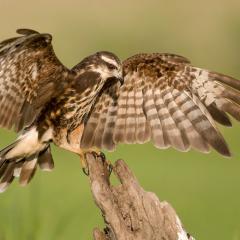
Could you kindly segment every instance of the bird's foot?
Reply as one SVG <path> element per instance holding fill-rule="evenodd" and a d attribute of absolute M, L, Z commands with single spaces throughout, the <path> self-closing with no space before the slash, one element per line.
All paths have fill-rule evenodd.
<path fill-rule="evenodd" d="M 107 165 L 107 169 L 109 176 L 111 175 L 113 168 L 113 166 L 110 161 L 106 159 L 106 157 L 104 153 L 100 151 L 99 152 L 93 151 L 94 152 L 90 152 L 93 154 L 95 158 L 95 159 L 100 158 L 101 158 L 101 160 L 104 166 L 105 164 Z"/>
<path fill-rule="evenodd" d="M 99 152 L 95 151 L 91 151 L 93 152 L 87 152 L 81 155 L 80 160 L 81 158 L 81 162 L 83 173 L 88 176 L 89 176 L 89 169 L 88 164 L 86 159 L 86 155 L 87 153 L 91 153 L 97 161 L 98 157 L 99 158 L 101 159 L 102 163 L 107 165 L 107 170 L 109 175 L 111 175 L 112 169 L 113 171 L 113 166 L 110 161 L 106 159 L 106 157 L 104 153 L 100 151 Z"/>
<path fill-rule="evenodd" d="M 105 155 L 102 151 L 101 153 L 100 151 L 99 156 L 101 159 L 103 163 L 103 164 L 107 164 L 107 168 L 109 176 L 111 175 L 113 168 L 113 167 L 112 163 L 108 160 L 107 160 Z"/>

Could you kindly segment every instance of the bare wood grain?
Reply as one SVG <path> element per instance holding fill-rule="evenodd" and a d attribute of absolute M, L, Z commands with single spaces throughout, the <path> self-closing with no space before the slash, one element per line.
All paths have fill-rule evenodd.
<path fill-rule="evenodd" d="M 120 182 L 120 184 L 116 186 L 111 185 L 109 177 L 109 173 L 107 163 L 101 160 L 102 159 L 91 154 L 87 154 L 87 159 L 89 171 L 91 190 L 96 204 L 101 211 L 106 225 L 105 229 L 102 231 L 96 228 L 93 232 L 93 236 L 95 240 L 194 240 L 184 229 L 178 216 L 170 204 L 165 201 L 160 201 L 156 195 L 151 192 L 147 192 L 142 188 L 134 175 L 123 160 L 118 160 L 113 167 L 113 172 Z"/>

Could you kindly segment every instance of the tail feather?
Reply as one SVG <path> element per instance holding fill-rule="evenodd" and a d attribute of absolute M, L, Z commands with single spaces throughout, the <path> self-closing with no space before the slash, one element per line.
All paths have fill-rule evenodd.
<path fill-rule="evenodd" d="M 54 164 L 51 153 L 50 146 L 49 144 L 42 152 L 34 154 L 28 157 L 21 157 L 9 158 L 11 159 L 6 158 L 7 154 L 18 144 L 19 140 L 8 146 L 0 151 L 0 193 L 5 191 L 14 179 L 15 177 L 19 177 L 19 182 L 21 186 L 26 186 L 31 180 L 34 177 L 38 164 L 41 170 L 49 171 L 53 169 Z"/>
<path fill-rule="evenodd" d="M 19 179 L 19 182 L 21 186 L 25 186 L 30 182 L 34 175 L 36 171 L 38 158 L 36 157 L 38 156 L 32 156 L 32 157 L 26 160 L 25 161 L 22 167 Z"/>
<path fill-rule="evenodd" d="M 13 174 L 15 165 L 15 162 L 9 162 L 7 166 L 1 178 L 0 185 L 0 192 L 4 192 L 13 180 L 14 178 Z"/>
<path fill-rule="evenodd" d="M 46 171 L 52 171 L 54 167 L 54 162 L 52 156 L 50 147 L 48 147 L 48 148 L 40 153 L 38 157 L 38 163 L 41 170 Z"/>
<path fill-rule="evenodd" d="M 25 160 L 23 159 L 22 161 L 18 161 L 15 166 L 14 173 L 13 172 L 14 177 L 20 177 L 21 172 L 23 164 L 24 164 Z"/>
<path fill-rule="evenodd" d="M 6 169 L 8 165 L 7 161 L 5 160 L 6 161 L 2 161 L 2 163 L 0 165 L 0 180 L 1 178 L 6 170 Z"/>

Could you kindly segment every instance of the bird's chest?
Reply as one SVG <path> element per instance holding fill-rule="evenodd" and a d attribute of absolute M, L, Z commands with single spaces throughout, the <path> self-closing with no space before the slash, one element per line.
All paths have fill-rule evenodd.
<path fill-rule="evenodd" d="M 55 133 L 55 136 L 53 140 L 56 145 L 62 148 L 75 153 L 80 154 L 81 152 L 80 145 L 81 139 L 84 129 L 84 124 L 82 124 L 80 125 L 72 131 L 70 133 L 69 130 L 66 128 L 62 128 Z"/>
<path fill-rule="evenodd" d="M 68 93 L 61 97 L 61 98 L 58 102 L 57 107 L 49 114 L 50 118 L 50 122 L 53 127 L 54 131 L 54 140 L 53 138 L 54 143 L 60 147 L 73 152 L 78 153 L 80 152 L 80 143 L 81 139 L 84 129 L 84 120 L 91 110 L 92 105 L 95 99 L 91 96 L 88 96 L 81 94 L 80 95 L 74 91 L 75 92 Z"/>

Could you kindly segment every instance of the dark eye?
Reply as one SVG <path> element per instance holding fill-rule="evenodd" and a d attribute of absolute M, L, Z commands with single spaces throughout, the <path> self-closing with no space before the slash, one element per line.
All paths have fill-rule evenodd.
<path fill-rule="evenodd" d="M 118 68 L 114 65 L 109 63 L 107 63 L 108 68 L 111 70 L 117 69 Z"/>

